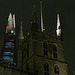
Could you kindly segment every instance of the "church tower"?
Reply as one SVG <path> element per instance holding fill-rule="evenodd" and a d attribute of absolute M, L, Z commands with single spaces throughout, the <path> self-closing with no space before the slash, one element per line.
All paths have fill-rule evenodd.
<path fill-rule="evenodd" d="M 32 22 L 31 27 L 32 25 L 31 30 L 31 32 L 27 34 L 26 38 L 25 39 L 21 39 L 23 40 L 19 46 L 20 48 L 18 50 L 18 61 L 19 59 L 18 63 L 19 61 L 18 69 L 22 70 L 26 72 L 28 73 L 26 74 L 32 73 L 34 75 L 68 75 L 67 66 L 67 64 L 64 57 L 64 50 L 62 42 L 62 40 L 57 37 L 61 35 L 59 35 L 57 34 L 61 34 L 61 32 L 59 20 L 59 14 L 57 14 L 57 29 L 56 31 L 57 35 L 52 35 L 53 34 L 44 33 L 43 31 L 39 31 L 40 27 L 39 29 L 39 26 L 36 15 L 35 9 L 34 7 L 33 18 Z M 44 28 L 41 25 L 42 29 Z M 42 23 L 41 23 L 42 25 L 44 24 Z"/>

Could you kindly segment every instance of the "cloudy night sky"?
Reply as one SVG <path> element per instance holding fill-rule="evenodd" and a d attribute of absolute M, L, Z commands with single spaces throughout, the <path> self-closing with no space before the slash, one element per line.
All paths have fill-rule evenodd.
<path fill-rule="evenodd" d="M 64 41 L 65 57 L 68 64 L 68 67 L 69 75 L 72 75 L 72 71 L 75 70 L 75 5 L 74 0 L 43 0 L 43 14 L 44 22 L 46 29 L 49 33 L 55 33 L 56 25 L 56 10 L 58 9 L 60 10 L 60 14 L 61 26 L 63 30 L 64 40 Z M 0 50 L 2 49 L 4 36 L 5 36 L 5 30 L 8 23 L 8 18 L 10 11 L 11 13 L 16 15 L 16 26 L 17 36 L 19 31 L 19 26 L 21 22 L 21 15 L 23 19 L 23 25 L 24 33 L 25 37 L 27 33 L 30 32 L 31 24 L 32 17 L 33 7 L 33 2 L 35 1 L 36 5 L 38 19 L 39 25 L 40 23 L 40 4 L 39 0 L 4 0 L 0 0 Z"/>

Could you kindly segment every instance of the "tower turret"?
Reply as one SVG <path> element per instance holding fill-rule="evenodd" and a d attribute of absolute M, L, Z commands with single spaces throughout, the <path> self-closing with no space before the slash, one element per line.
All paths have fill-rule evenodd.
<path fill-rule="evenodd" d="M 22 39 L 20 40 L 24 39 L 23 32 L 22 20 L 21 21 L 21 22 L 19 34 L 19 39 Z M 21 17 L 21 19 L 22 19 L 22 18 Z"/>
<path fill-rule="evenodd" d="M 58 9 L 57 11 L 57 28 L 56 33 L 58 38 L 62 41 L 63 41 L 63 35 L 60 23 L 59 11 Z"/>
<path fill-rule="evenodd" d="M 59 13 L 57 13 L 57 28 L 56 32 L 57 36 L 61 36 L 61 29 L 60 22 Z"/>
<path fill-rule="evenodd" d="M 36 6 L 37 5 L 33 4 L 33 10 L 32 19 L 32 23 L 30 24 L 32 24 L 31 28 L 31 32 L 39 32 L 40 29 L 38 23 L 37 19 Z"/>
<path fill-rule="evenodd" d="M 40 0 L 40 5 L 41 17 L 41 30 L 42 32 L 45 31 L 44 24 L 43 23 L 43 19 L 42 8 L 42 0 Z"/>

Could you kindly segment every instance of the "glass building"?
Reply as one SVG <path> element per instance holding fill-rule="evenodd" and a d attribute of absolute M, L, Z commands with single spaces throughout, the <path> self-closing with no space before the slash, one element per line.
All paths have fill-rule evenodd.
<path fill-rule="evenodd" d="M 10 13 L 8 20 L 8 24 L 6 28 L 6 32 L 4 42 L 3 49 L 2 49 L 1 62 L 0 61 L 1 65 L 14 68 L 16 67 L 16 38 L 14 24 L 14 19 L 13 21 L 14 15 L 12 19 L 12 14 Z"/>

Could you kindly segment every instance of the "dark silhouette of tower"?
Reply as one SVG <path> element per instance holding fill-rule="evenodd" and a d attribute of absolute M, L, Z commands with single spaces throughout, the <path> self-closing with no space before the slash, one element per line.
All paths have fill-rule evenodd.
<path fill-rule="evenodd" d="M 33 75 L 68 75 L 67 66 L 67 64 L 64 57 L 64 51 L 63 44 L 63 40 L 59 39 L 61 38 L 61 34 L 60 21 L 58 12 L 57 14 L 57 27 L 56 34 L 53 35 L 48 33 L 44 30 L 46 28 L 43 28 L 43 20 L 42 20 L 41 21 L 41 28 L 39 26 L 39 24 L 37 18 L 35 6 L 34 4 L 33 16 L 31 26 L 31 32 L 27 34 L 27 36 L 23 39 L 21 40 L 24 40 L 20 42 L 19 40 L 19 42 L 20 46 L 19 44 L 18 53 L 18 66 L 17 68 L 28 73 L 33 73 Z M 41 29 L 42 30 L 38 30 L 40 29 Z M 42 18 L 41 16 L 41 20 Z"/>
<path fill-rule="evenodd" d="M 6 28 L 6 32 L 5 36 L 4 43 L 2 51 L 1 60 L 1 65 L 8 67 L 10 67 L 15 68 L 16 66 L 16 41 L 15 28 L 15 14 L 14 14 L 12 19 L 12 14 L 10 13 L 8 20 L 8 24 Z"/>

